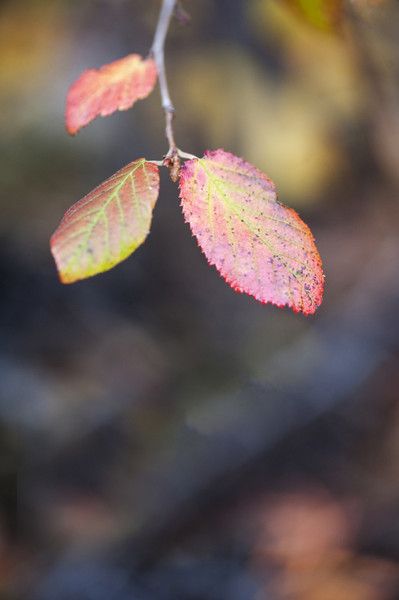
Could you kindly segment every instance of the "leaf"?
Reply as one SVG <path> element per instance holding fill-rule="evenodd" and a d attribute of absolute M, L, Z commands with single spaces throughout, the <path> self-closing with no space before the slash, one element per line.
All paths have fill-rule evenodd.
<path fill-rule="evenodd" d="M 258 169 L 241 159 L 222 150 L 206 152 L 204 158 L 188 160 L 181 169 L 180 180 L 180 195 L 184 216 L 210 264 L 214 265 L 229 284 L 237 291 L 246 293 L 265 303 L 270 302 L 278 306 L 288 305 L 296 312 L 301 311 L 305 314 L 313 314 L 322 301 L 324 276 L 320 257 L 309 229 L 295 211 L 278 202 L 274 183 Z"/>
<path fill-rule="evenodd" d="M 152 212 L 159 194 L 159 173 L 156 165 L 143 159 L 139 159 L 124 167 L 70 208 L 65 214 L 59 226 L 51 238 L 51 250 L 55 259 L 62 283 L 71 283 L 108 270 L 126 258 L 142 244 L 149 233 L 152 217 Z"/>
<path fill-rule="evenodd" d="M 143 60 L 141 56 L 136 54 L 132 54 L 97 69 L 86 70 L 69 89 L 66 108 L 66 129 L 72 136 L 98 116 L 107 116 L 118 110 L 127 110 L 138 100 L 147 97 L 154 88 L 157 78 L 157 72 L 155 62 L 150 58 Z"/>
<path fill-rule="evenodd" d="M 322 30 L 332 32 L 336 31 L 342 21 L 343 13 L 343 0 L 285 0 L 285 3 L 291 8 L 303 19 L 312 26 Z"/>

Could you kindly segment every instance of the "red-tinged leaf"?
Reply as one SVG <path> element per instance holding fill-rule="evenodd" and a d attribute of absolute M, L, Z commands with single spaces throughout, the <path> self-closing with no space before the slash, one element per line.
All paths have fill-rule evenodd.
<path fill-rule="evenodd" d="M 152 217 L 152 212 L 159 194 L 159 173 L 156 165 L 143 159 L 138 159 L 123 168 L 70 208 L 65 214 L 59 226 L 51 238 L 51 249 L 57 265 L 61 281 L 65 283 L 71 283 L 108 270 L 126 258 L 142 244 L 149 233 Z"/>
<path fill-rule="evenodd" d="M 274 183 L 258 169 L 241 159 L 222 150 L 205 153 L 202 159 L 188 160 L 181 169 L 180 180 L 181 202 L 184 216 L 210 264 L 215 266 L 227 282 L 237 291 L 246 293 L 265 303 L 270 302 L 278 306 L 288 305 L 296 312 L 301 311 L 305 314 L 313 314 L 322 301 L 324 276 L 320 257 L 309 229 L 296 212 L 278 202 Z"/>
<path fill-rule="evenodd" d="M 127 110 L 138 100 L 147 97 L 154 88 L 157 78 L 157 72 L 154 60 L 150 58 L 143 60 L 141 56 L 136 54 L 132 54 L 121 59 L 96 69 L 87 70 L 77 79 L 68 92 L 66 111 L 66 124 L 67 130 L 72 136 L 98 116 L 107 116 L 118 110 Z"/>

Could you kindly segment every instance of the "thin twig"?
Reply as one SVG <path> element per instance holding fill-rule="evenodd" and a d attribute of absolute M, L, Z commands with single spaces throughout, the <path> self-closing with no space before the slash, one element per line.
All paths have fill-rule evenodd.
<path fill-rule="evenodd" d="M 190 14 L 187 12 L 182 4 L 181 0 L 178 0 L 177 3 L 175 10 L 175 16 L 180 23 L 181 25 L 186 26 L 190 23 L 191 19 Z"/>
<path fill-rule="evenodd" d="M 157 67 L 162 104 L 165 113 L 166 125 L 166 135 L 169 145 L 169 149 L 164 158 L 164 165 L 170 168 L 171 178 L 176 182 L 180 165 L 177 146 L 175 141 L 173 127 L 173 120 L 175 112 L 174 106 L 171 100 L 166 75 L 164 53 L 165 42 L 169 27 L 176 5 L 177 0 L 163 0 L 163 2 L 158 21 L 151 52 Z"/>

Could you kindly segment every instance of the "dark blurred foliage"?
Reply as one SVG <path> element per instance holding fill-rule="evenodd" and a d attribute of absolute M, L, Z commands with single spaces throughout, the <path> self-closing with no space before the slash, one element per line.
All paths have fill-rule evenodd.
<path fill-rule="evenodd" d="M 314 230 L 327 273 L 325 302 L 313 318 L 304 318 L 233 293 L 203 258 L 181 217 L 176 190 L 165 173 L 151 235 L 135 255 L 111 272 L 72 286 L 60 286 L 49 250 L 49 238 L 66 208 L 127 162 L 141 155 L 158 160 L 166 150 L 158 91 L 131 111 L 98 120 L 72 140 L 64 133 L 63 114 L 66 89 L 84 68 L 99 66 L 133 51 L 147 53 L 161 3 L 155 0 L 7 0 L 0 4 L 0 122 L 1 126 L 0 313 L 0 597 L 39 600 L 389 600 L 398 599 L 399 517 L 399 176 L 399 4 L 395 1 L 354 0 L 346 3 L 328 27 L 318 28 L 286 2 L 266 0 L 187 0 L 182 4 L 192 17 L 187 27 L 174 22 L 167 44 L 167 66 L 177 111 L 176 132 L 180 148 L 199 155 L 207 148 L 224 147 L 263 168 L 277 183 L 281 200 L 295 207 Z"/>

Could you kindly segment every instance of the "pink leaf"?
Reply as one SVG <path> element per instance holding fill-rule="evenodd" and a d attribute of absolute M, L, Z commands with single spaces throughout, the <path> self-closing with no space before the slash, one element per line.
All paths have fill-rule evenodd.
<path fill-rule="evenodd" d="M 152 212 L 159 194 L 159 173 L 156 165 L 143 159 L 138 159 L 123 168 L 70 208 L 65 214 L 59 226 L 51 238 L 51 249 L 55 259 L 62 283 L 71 283 L 108 270 L 126 258 L 142 244 L 149 233 L 152 217 Z"/>
<path fill-rule="evenodd" d="M 150 58 L 144 60 L 138 54 L 132 54 L 104 66 L 97 70 L 93 69 L 85 71 L 75 82 L 69 90 L 67 98 L 66 115 L 66 124 L 67 130 L 72 136 L 98 116 L 107 116 L 118 110 L 127 110 L 138 100 L 147 97 L 154 88 L 157 77 L 155 62 Z"/>
<path fill-rule="evenodd" d="M 274 183 L 258 169 L 241 159 L 222 150 L 205 153 L 204 158 L 188 160 L 182 168 L 180 175 L 180 195 L 184 216 L 210 264 L 214 265 L 227 282 L 237 291 L 247 293 L 263 303 L 270 302 L 280 307 L 286 305 L 296 311 L 311 315 L 322 302 L 324 277 L 321 260 L 311 232 L 295 211 L 282 205 L 277 199 Z"/>

